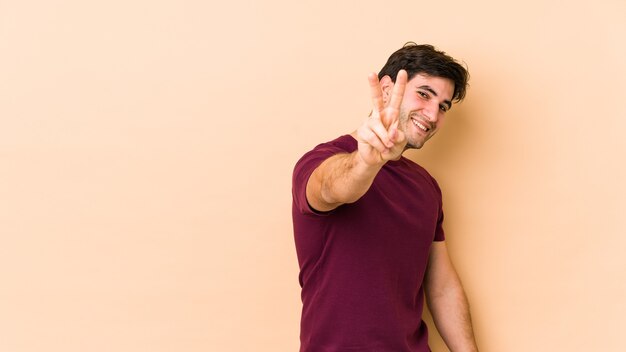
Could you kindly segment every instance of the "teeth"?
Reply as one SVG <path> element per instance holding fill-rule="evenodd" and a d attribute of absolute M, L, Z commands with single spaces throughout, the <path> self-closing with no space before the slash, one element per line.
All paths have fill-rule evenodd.
<path fill-rule="evenodd" d="M 413 120 L 413 123 L 418 127 L 424 131 L 427 132 L 428 130 L 428 128 L 424 125 L 421 123 L 415 120 Z"/>

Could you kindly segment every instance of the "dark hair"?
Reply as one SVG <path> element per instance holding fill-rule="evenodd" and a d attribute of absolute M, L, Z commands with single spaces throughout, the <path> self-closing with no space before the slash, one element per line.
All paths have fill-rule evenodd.
<path fill-rule="evenodd" d="M 457 102 L 462 100 L 465 96 L 469 78 L 469 74 L 466 68 L 444 52 L 436 50 L 434 46 L 425 44 L 419 45 L 413 42 L 408 42 L 403 47 L 392 54 L 378 75 L 379 80 L 388 75 L 394 83 L 398 72 L 402 69 L 406 70 L 408 75 L 408 80 L 412 79 L 415 75 L 422 73 L 430 76 L 446 78 L 454 81 L 454 91 L 452 99 Z"/>

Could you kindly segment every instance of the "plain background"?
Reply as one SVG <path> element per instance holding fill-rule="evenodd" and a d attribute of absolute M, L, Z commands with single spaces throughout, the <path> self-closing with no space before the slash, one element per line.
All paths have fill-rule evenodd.
<path fill-rule="evenodd" d="M 441 132 L 424 149 L 407 155 L 426 167 L 438 180 L 443 190 L 448 246 L 470 299 L 477 337 L 482 351 L 624 351 L 626 320 L 625 142 L 626 120 L 626 4 L 623 0 L 573 1 L 322 1 L 158 1 L 0 0 L 0 352 L 61 351 L 297 351 L 301 302 L 291 222 L 291 169 L 300 156 L 315 145 L 355 129 L 370 113 L 367 73 L 381 69 L 388 56 L 407 41 L 433 44 L 469 65 L 471 85 L 466 101 L 452 109 Z M 447 351 L 432 328 L 433 351 Z"/>

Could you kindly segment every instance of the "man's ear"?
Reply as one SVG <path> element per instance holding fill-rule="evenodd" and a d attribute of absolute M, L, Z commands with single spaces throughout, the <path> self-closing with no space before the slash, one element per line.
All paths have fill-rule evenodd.
<path fill-rule="evenodd" d="M 380 83 L 381 88 L 382 92 L 383 100 L 384 105 L 387 105 L 390 99 L 391 93 L 393 89 L 394 83 L 391 79 L 389 75 L 386 75 L 381 78 Z"/>

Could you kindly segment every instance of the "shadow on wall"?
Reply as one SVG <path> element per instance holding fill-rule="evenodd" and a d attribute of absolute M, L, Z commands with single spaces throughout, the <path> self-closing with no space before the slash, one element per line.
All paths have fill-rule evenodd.
<path fill-rule="evenodd" d="M 485 144 L 503 142 L 502 137 L 506 142 L 506 136 L 493 136 L 493 130 L 499 128 L 500 121 L 499 117 L 500 113 L 493 104 L 494 100 L 508 100 L 507 85 L 505 78 L 511 74 L 506 67 L 500 67 L 495 58 L 485 58 L 485 63 L 475 68 L 470 67 L 471 76 L 467 95 L 464 101 L 457 103 L 447 115 L 444 122 L 436 136 L 429 140 L 422 149 L 409 151 L 406 156 L 424 167 L 434 175 L 444 176 L 447 172 L 461 171 L 464 164 L 471 158 L 479 158 L 490 164 L 499 162 L 496 160 L 485 161 L 484 158 L 499 157 L 495 154 L 485 155 L 485 151 L 496 149 Z"/>
<path fill-rule="evenodd" d="M 473 139 L 480 135 L 479 125 L 473 121 L 479 116 L 479 111 L 470 105 L 459 105 L 454 113 L 446 117 L 448 119 L 436 135 L 428 141 L 422 149 L 408 151 L 406 156 L 410 159 L 425 167 L 428 171 L 436 173 L 437 170 L 444 168 L 458 158 L 462 158 Z"/>

